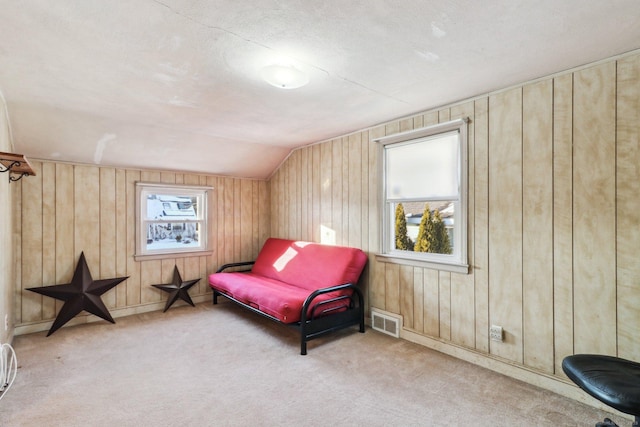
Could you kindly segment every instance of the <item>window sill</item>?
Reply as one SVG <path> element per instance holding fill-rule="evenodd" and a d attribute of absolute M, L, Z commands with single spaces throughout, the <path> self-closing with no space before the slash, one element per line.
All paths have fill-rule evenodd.
<path fill-rule="evenodd" d="M 202 251 L 176 252 L 170 253 L 161 253 L 140 255 L 138 254 L 134 255 L 134 261 L 142 261 L 164 259 L 182 258 L 189 257 L 194 257 L 209 256 L 213 254 L 213 250 L 204 250 Z"/>
<path fill-rule="evenodd" d="M 463 274 L 469 274 L 469 265 L 463 264 L 444 263 L 435 261 L 398 256 L 389 254 L 376 254 L 376 260 L 380 262 L 398 264 L 444 271 Z"/>

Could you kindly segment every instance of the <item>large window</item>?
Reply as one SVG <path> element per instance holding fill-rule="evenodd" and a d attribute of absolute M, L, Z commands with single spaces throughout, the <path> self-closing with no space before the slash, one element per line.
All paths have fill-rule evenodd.
<path fill-rule="evenodd" d="M 382 212 L 383 224 L 382 255 L 392 262 L 399 262 L 460 272 L 468 272 L 467 252 L 466 183 L 467 119 L 462 119 L 378 139 L 381 147 L 383 202 Z"/>
<path fill-rule="evenodd" d="M 136 256 L 176 256 L 185 255 L 195 252 L 208 252 L 207 235 L 207 208 L 209 187 L 161 184 L 136 182 L 138 226 L 136 234 Z"/>

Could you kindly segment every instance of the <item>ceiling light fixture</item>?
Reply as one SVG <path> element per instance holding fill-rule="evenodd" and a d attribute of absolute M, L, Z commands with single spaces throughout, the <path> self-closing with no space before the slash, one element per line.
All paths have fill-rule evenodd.
<path fill-rule="evenodd" d="M 264 80 L 273 86 L 284 89 L 295 89 L 306 85 L 309 81 L 308 75 L 291 65 L 283 65 L 275 64 L 264 67 L 261 71 L 261 74 Z"/>

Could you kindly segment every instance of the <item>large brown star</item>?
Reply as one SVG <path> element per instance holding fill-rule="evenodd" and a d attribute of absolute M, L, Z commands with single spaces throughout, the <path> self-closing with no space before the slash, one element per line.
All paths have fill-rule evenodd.
<path fill-rule="evenodd" d="M 195 306 L 188 293 L 189 289 L 200 280 L 200 278 L 183 282 L 178 269 L 176 265 L 174 268 L 173 279 L 171 284 L 157 284 L 151 285 L 157 288 L 170 293 L 163 311 L 165 313 L 175 301 L 179 298 L 186 302 L 192 306 Z"/>
<path fill-rule="evenodd" d="M 115 323 L 108 310 L 102 301 L 100 296 L 109 290 L 128 278 L 128 276 L 116 278 L 99 280 L 93 280 L 85 259 L 84 253 L 82 252 L 74 273 L 71 283 L 67 284 L 47 286 L 27 289 L 34 292 L 60 300 L 65 301 L 52 326 L 46 336 L 49 336 L 79 313 L 84 310 L 112 323 Z"/>

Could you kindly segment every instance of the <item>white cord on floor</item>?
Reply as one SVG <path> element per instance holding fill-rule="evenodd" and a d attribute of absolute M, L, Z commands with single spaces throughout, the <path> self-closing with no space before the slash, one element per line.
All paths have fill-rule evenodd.
<path fill-rule="evenodd" d="M 14 382 L 17 372 L 17 360 L 15 352 L 11 345 L 7 343 L 0 345 L 0 401 L 4 396 L 5 394 Z"/>

